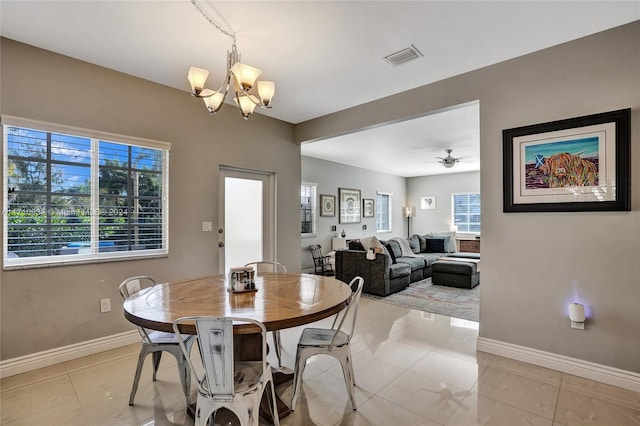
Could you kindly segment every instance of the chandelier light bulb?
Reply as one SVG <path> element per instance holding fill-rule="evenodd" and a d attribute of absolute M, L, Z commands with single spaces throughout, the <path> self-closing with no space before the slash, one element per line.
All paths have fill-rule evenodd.
<path fill-rule="evenodd" d="M 223 102 L 224 98 L 224 94 L 216 91 L 210 96 L 202 98 L 209 112 L 213 113 L 217 112 L 220 108 Z"/>
<path fill-rule="evenodd" d="M 260 69 L 244 64 L 240 62 L 236 62 L 232 67 L 230 71 L 234 76 L 237 82 L 241 87 L 244 92 L 250 90 L 253 86 L 258 77 L 262 72 Z"/>
<path fill-rule="evenodd" d="M 198 97 L 204 88 L 204 85 L 209 75 L 209 71 L 207 70 L 195 67 L 190 67 L 188 75 L 188 80 L 191 86 L 192 94 Z"/>
<path fill-rule="evenodd" d="M 237 101 L 241 110 L 242 116 L 246 119 L 253 113 L 258 101 L 254 96 L 250 95 L 242 94 L 238 94 Z"/>
<path fill-rule="evenodd" d="M 275 83 L 271 81 L 259 81 L 257 85 L 258 87 L 258 92 L 263 104 L 267 107 L 270 107 L 270 104 L 275 92 Z"/>

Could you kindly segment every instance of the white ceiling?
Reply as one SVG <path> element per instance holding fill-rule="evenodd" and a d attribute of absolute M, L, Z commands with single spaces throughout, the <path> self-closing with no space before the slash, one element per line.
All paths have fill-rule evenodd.
<path fill-rule="evenodd" d="M 375 170 L 397 176 L 410 177 L 473 171 L 480 170 L 479 143 L 479 103 L 472 103 L 421 117 L 316 142 L 303 144 L 301 150 L 303 155 L 363 168 Z M 446 148 L 453 148 L 452 157 L 464 157 L 451 168 L 444 168 L 436 157 L 447 157 Z"/>
<path fill-rule="evenodd" d="M 345 1 L 225 1 L 197 0 L 203 9 L 225 29 L 236 33 L 238 48 L 244 62 L 264 70 L 261 79 L 276 81 L 276 92 L 272 109 L 258 112 L 292 123 L 298 123 L 364 103 L 640 19 L 640 1 Z M 231 41 L 206 21 L 188 0 L 150 1 L 20 1 L 0 0 L 0 35 L 182 90 L 188 95 L 189 87 L 186 77 L 189 66 L 197 66 L 211 70 L 209 86 L 216 89 L 222 82 Z M 377 165 L 373 157 L 360 166 L 400 174 L 384 167 L 385 164 L 405 162 L 420 155 L 427 162 L 436 155 L 445 156 L 444 148 L 454 148 L 454 154 L 478 157 L 479 147 L 467 149 L 460 135 L 443 136 L 441 125 L 432 115 L 412 124 L 423 126 L 416 129 L 408 123 L 394 125 L 393 153 L 407 152 L 407 157 L 382 156 L 383 164 Z M 425 57 L 397 67 L 389 65 L 383 58 L 412 44 L 421 51 Z M 345 136 L 342 146 L 363 136 L 388 146 L 390 129 L 382 127 L 368 133 Z M 303 155 L 317 150 L 316 155 L 329 155 L 319 149 L 323 142 L 303 146 Z M 478 130 L 456 128 L 456 132 L 466 135 Z M 325 151 L 335 151 L 335 141 L 330 141 Z M 405 136 L 398 134 L 405 128 L 410 129 Z M 412 167 L 408 174 L 420 173 Z"/>

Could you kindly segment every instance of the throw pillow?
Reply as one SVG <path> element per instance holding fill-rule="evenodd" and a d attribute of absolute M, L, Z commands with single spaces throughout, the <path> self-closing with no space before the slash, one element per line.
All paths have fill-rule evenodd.
<path fill-rule="evenodd" d="M 365 251 L 365 250 L 359 239 L 349 240 L 349 250 Z"/>
<path fill-rule="evenodd" d="M 427 239 L 426 240 L 426 245 L 427 247 L 426 252 L 429 253 L 445 253 L 445 239 L 443 238 L 429 238 Z"/>
<path fill-rule="evenodd" d="M 391 239 L 387 241 L 391 250 L 396 258 L 397 260 L 397 258 L 402 256 L 402 251 L 400 247 L 400 245 L 397 240 Z"/>
<path fill-rule="evenodd" d="M 375 236 L 371 236 L 371 237 L 362 238 L 360 241 L 365 251 L 370 251 L 368 250 L 372 249 L 376 252 L 379 253 L 383 251 L 383 247 L 379 240 Z"/>
<path fill-rule="evenodd" d="M 407 239 L 409 243 L 411 249 L 414 254 L 420 253 L 420 243 L 417 235 L 413 235 Z"/>
<path fill-rule="evenodd" d="M 397 260 L 393 250 L 391 246 L 388 242 L 382 242 L 383 247 L 385 248 L 391 259 L 393 265 L 397 263 Z"/>
<path fill-rule="evenodd" d="M 432 232 L 426 235 L 429 237 L 440 238 L 444 238 L 449 237 L 449 243 L 445 245 L 445 252 L 449 253 L 453 253 L 457 252 L 457 248 L 455 239 L 456 233 L 454 232 Z"/>
<path fill-rule="evenodd" d="M 425 252 L 427 251 L 426 238 L 426 236 L 422 235 L 417 235 L 418 239 L 420 243 L 420 252 L 424 253 Z"/>

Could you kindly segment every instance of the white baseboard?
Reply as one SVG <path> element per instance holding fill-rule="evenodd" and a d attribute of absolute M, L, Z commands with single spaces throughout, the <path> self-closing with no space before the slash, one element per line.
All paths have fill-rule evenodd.
<path fill-rule="evenodd" d="M 640 374 L 574 358 L 534 349 L 485 338 L 478 336 L 476 349 L 480 351 L 528 363 L 585 378 L 640 393 Z"/>
<path fill-rule="evenodd" d="M 16 358 L 0 361 L 0 378 L 3 378 L 64 362 L 116 348 L 140 342 L 140 334 L 135 330 L 126 332 L 100 338 L 71 345 L 27 355 Z"/>

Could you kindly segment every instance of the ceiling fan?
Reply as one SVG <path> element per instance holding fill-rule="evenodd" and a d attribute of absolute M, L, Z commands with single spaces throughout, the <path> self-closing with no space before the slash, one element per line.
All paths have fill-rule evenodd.
<path fill-rule="evenodd" d="M 447 149 L 445 150 L 448 155 L 445 157 L 434 157 L 439 159 L 439 163 L 443 165 L 446 168 L 451 168 L 458 162 L 463 158 L 467 158 L 465 157 L 453 157 L 451 154 L 453 150 L 451 149 Z"/>

